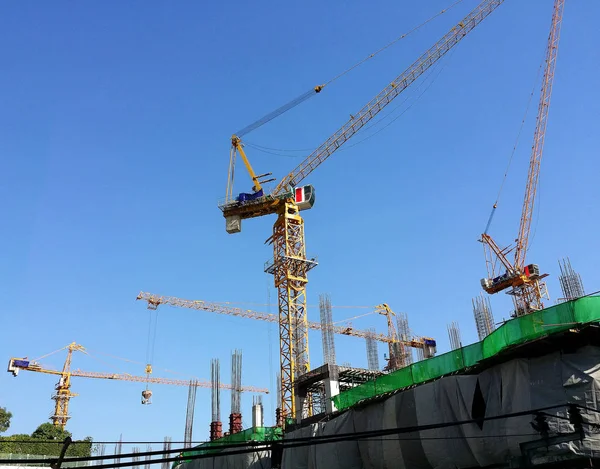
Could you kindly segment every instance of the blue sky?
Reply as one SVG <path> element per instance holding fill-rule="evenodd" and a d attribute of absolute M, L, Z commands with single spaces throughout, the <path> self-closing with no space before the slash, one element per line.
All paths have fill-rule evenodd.
<path fill-rule="evenodd" d="M 0 301 L 5 333 L 0 345 L 0 358 L 41 356 L 76 340 L 101 360 L 75 355 L 74 369 L 142 374 L 148 336 L 148 310 L 134 298 L 140 290 L 195 299 L 265 304 L 276 299 L 271 278 L 261 271 L 272 253 L 264 241 L 270 235 L 273 218 L 246 221 L 241 234 L 227 236 L 217 201 L 224 196 L 230 135 L 317 84 L 322 83 L 452 3 L 447 0 L 424 2 L 310 2 L 206 2 L 63 2 L 5 5 L 1 21 L 0 142 L 3 257 L 0 270 Z M 318 256 L 320 264 L 310 275 L 309 304 L 316 305 L 319 293 L 330 293 L 334 305 L 373 305 L 386 301 L 394 310 L 408 312 L 413 333 L 437 337 L 442 352 L 448 349 L 446 323 L 459 321 L 464 344 L 477 340 L 470 304 L 485 273 L 482 248 L 477 241 L 491 209 L 544 53 L 552 6 L 551 0 L 507 1 L 442 61 L 389 108 L 396 110 L 373 129 L 355 137 L 357 144 L 333 156 L 306 180 L 317 188 L 316 207 L 305 213 L 308 254 Z M 597 203 L 598 132 L 600 56 L 595 41 L 600 4 L 592 0 L 567 2 L 529 258 L 552 276 L 547 279 L 552 299 L 559 297 L 557 258 L 569 255 L 590 293 L 598 288 L 598 251 L 593 249 L 599 211 Z M 165 307 L 159 310 L 154 366 L 156 376 L 208 379 L 210 358 L 221 358 L 223 381 L 229 381 L 229 355 L 234 347 L 244 350 L 244 383 L 274 390 L 266 402 L 267 423 L 272 423 L 279 348 L 276 325 Z M 320 95 L 246 137 L 252 143 L 280 150 L 315 148 L 477 4 L 468 0 L 325 89 Z M 99 440 L 160 440 L 167 434 L 180 441 L 183 436 L 187 389 L 153 385 L 154 405 L 140 405 L 141 384 L 74 379 L 69 429 L 78 437 L 90 435 Z M 17 379 L 4 372 L 0 376 L 0 404 L 14 412 L 12 432 L 32 432 L 51 412 L 54 377 L 24 372 Z M 507 243 L 516 237 L 538 97 L 536 93 L 491 231 L 498 242 Z M 279 179 L 299 163 L 307 151 L 273 155 L 246 148 L 257 172 L 271 171 Z M 365 344 L 344 337 L 336 341 L 338 361 L 366 367 Z M 206 439 L 210 417 L 210 392 L 198 391 L 194 439 Z M 385 319 L 375 316 L 354 320 L 354 326 L 385 331 Z M 511 302 L 500 296 L 492 298 L 496 320 L 507 316 Z M 320 335 L 310 334 L 313 367 L 321 363 Z M 335 320 L 362 314 L 364 310 L 335 309 Z M 250 416 L 251 395 L 244 395 L 242 405 L 246 424 Z M 240 170 L 235 189 L 248 191 L 250 184 Z M 49 366 L 61 367 L 64 353 L 42 361 Z M 229 413 L 229 393 L 223 392 L 222 421 Z M 102 353 L 125 357 L 140 364 L 115 361 Z M 310 307 L 309 318 L 318 321 L 318 310 Z M 364 140 L 399 115 L 391 125 Z"/>

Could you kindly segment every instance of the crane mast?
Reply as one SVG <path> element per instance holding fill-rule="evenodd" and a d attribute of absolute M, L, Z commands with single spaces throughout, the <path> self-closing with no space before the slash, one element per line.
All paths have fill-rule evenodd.
<path fill-rule="evenodd" d="M 310 186 L 297 187 L 302 181 L 425 72 L 455 46 L 505 0 L 483 0 L 480 4 L 370 101 L 345 124 L 322 144 L 295 169 L 281 180 L 273 192 L 267 195 L 259 194 L 241 194 L 235 201 L 228 197 L 220 207 L 226 220 L 226 232 L 231 233 L 240 232 L 243 219 L 277 213 L 272 235 L 268 240 L 273 246 L 274 260 L 266 265 L 265 272 L 273 274 L 275 286 L 278 292 L 280 340 L 281 395 L 281 411 L 284 418 L 300 419 L 311 412 L 309 403 L 306 410 L 297 398 L 293 384 L 297 376 L 310 370 L 308 347 L 308 323 L 306 313 L 306 295 L 307 273 L 317 265 L 316 259 L 307 259 L 304 232 L 304 222 L 299 211 L 311 208 L 314 202 L 314 189 Z M 258 178 L 252 170 L 250 174 L 254 187 Z"/>
<path fill-rule="evenodd" d="M 529 164 L 525 194 L 519 228 L 515 246 L 501 249 L 489 234 L 485 233 L 481 237 L 484 247 L 489 277 L 481 280 L 482 288 L 490 295 L 510 288 L 508 293 L 512 295 L 515 309 L 515 315 L 519 316 L 543 309 L 543 298 L 548 297 L 545 282 L 540 281 L 548 275 L 541 274 L 536 264 L 526 265 L 526 258 L 529 242 L 529 238 L 545 138 L 557 58 L 565 0 L 555 0 L 554 4 L 550 31 L 547 44 L 544 71 L 533 142 Z M 506 270 L 504 274 L 497 276 L 496 267 L 498 260 Z M 514 249 L 514 261 L 511 263 L 506 254 Z"/>

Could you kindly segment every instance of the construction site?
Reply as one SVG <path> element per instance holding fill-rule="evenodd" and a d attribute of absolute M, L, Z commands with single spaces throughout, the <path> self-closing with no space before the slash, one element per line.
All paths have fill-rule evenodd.
<path fill-rule="evenodd" d="M 481 232 L 471 234 L 476 249 L 483 250 L 478 271 L 433 272 L 431 278 L 414 282 L 429 285 L 421 300 L 437 293 L 436 284 L 453 281 L 469 315 L 470 325 L 453 316 L 452 311 L 434 311 L 414 329 L 413 316 L 391 302 L 355 307 L 329 294 L 321 276 L 311 293 L 317 304 L 309 303 L 309 278 L 327 253 L 308 254 L 307 241 L 318 229 L 339 238 L 353 236 L 327 225 L 327 217 L 313 227 L 308 214 L 319 209 L 319 188 L 310 181 L 326 160 L 339 171 L 353 171 L 335 160 L 338 152 L 353 144 L 353 137 L 374 125 L 390 104 L 417 85 L 463 42 L 474 41 L 500 9 L 512 9 L 511 0 L 482 0 L 422 53 L 415 51 L 411 64 L 381 90 L 368 90 L 373 97 L 343 123 L 285 176 L 255 170 L 255 145 L 246 142 L 247 135 L 327 92 L 335 79 L 318 85 L 231 135 L 226 195 L 216 206 L 225 231 L 214 235 L 221 250 L 245 236 L 244 230 L 259 230 L 273 257 L 253 269 L 268 275 L 277 297 L 249 308 L 234 302 L 169 296 L 167 291 L 130 291 L 146 342 L 146 361 L 135 364 L 140 373 L 84 371 L 75 364 L 81 355 L 93 356 L 84 342 L 56 343 L 57 351 L 32 359 L 11 354 L 7 371 L 20 381 L 32 374 L 52 375 L 56 381 L 50 420 L 54 427 L 68 430 L 72 421 L 85 419 L 70 406 L 80 382 L 101 381 L 140 383 L 140 404 L 150 407 L 158 389 L 168 385 L 188 390 L 183 441 L 148 444 L 122 450 L 121 440 L 108 452 L 100 441 L 92 458 L 61 457 L 57 460 L 32 459 L 29 465 L 54 468 L 93 465 L 99 469 L 136 466 L 186 469 L 347 468 L 596 468 L 600 463 L 600 293 L 586 284 L 566 246 L 554 266 L 543 265 L 530 254 L 531 241 L 546 236 L 540 229 L 536 233 L 541 173 L 546 136 L 561 130 L 547 124 L 553 120 L 551 101 L 555 77 L 561 77 L 560 46 L 563 15 L 568 15 L 568 0 L 547 0 L 535 7 L 547 26 L 544 57 L 512 152 L 506 159 L 508 165 L 499 188 L 478 186 L 479 196 L 491 202 L 489 218 L 480 220 Z M 230 348 L 231 356 L 201 355 L 206 379 L 161 377 L 155 358 L 156 340 L 166 335 L 162 325 L 165 317 L 174 318 L 181 329 L 201 327 L 205 319 L 211 321 L 210 334 Z M 243 343 L 239 337 L 256 324 L 271 324 L 277 332 L 274 370 L 243 355 L 266 345 L 258 335 Z M 524 187 L 506 180 L 518 142 L 528 149 Z M 456 6 L 458 1 L 342 72 L 342 77 Z M 173 334 L 163 338 L 174 348 L 198 346 Z M 499 204 L 503 190 L 518 195 L 518 205 Z M 339 201 L 341 217 L 360 216 L 357 209 Z M 440 322 L 448 337 L 437 337 L 425 328 Z M 356 366 L 346 359 L 348 348 L 367 365 Z M 521 131 L 525 122 L 535 119 L 533 136 Z M 349 280 L 345 289 L 360 296 L 362 288 Z M 561 289 L 550 293 L 545 280 L 551 276 Z M 362 269 L 360 247 L 352 251 L 358 271 Z M 465 339 L 461 327 L 476 331 L 476 341 Z M 273 226 L 267 231 L 256 219 L 268 216 Z M 49 356 L 60 357 L 62 368 L 46 364 Z M 221 281 L 235 290 L 236 273 Z M 392 236 L 383 221 L 374 230 Z M 343 176 L 331 190 L 344 192 Z M 397 262 L 392 252 L 378 263 Z M 401 285 L 402 295 L 411 296 L 411 286 Z M 406 230 L 422 229 L 408 219 Z M 0 466 L 13 464 L 0 453 Z M 339 340 L 351 344 L 340 353 Z M 431 225 L 425 230 L 452 230 Z M 435 259 L 424 257 L 421 262 L 435 264 Z M 206 396 L 198 399 L 197 392 L 206 388 Z M 419 196 L 408 202 L 419 205 Z M 199 421 L 198 408 L 205 409 Z"/>

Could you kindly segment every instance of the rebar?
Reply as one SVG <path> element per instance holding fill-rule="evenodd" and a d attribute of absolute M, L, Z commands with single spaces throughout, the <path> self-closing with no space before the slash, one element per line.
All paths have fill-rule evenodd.
<path fill-rule="evenodd" d="M 581 277 L 572 267 L 568 257 L 565 259 L 559 260 L 560 275 L 559 280 L 563 296 L 560 300 L 565 301 L 570 301 L 581 297 L 585 295 L 583 283 Z"/>
<path fill-rule="evenodd" d="M 132 462 L 136 462 L 139 461 L 140 458 L 138 454 L 140 452 L 140 448 L 138 447 L 133 447 L 132 450 L 132 459 L 131 457 Z"/>
<path fill-rule="evenodd" d="M 190 445 L 192 441 L 193 425 L 194 414 L 198 380 L 191 380 L 189 385 L 187 406 L 186 413 L 186 419 L 184 435 L 184 444 L 186 447 Z"/>
<path fill-rule="evenodd" d="M 150 469 L 151 464 L 150 461 L 152 456 L 149 454 L 145 455 L 145 459 L 146 463 L 144 465 L 144 469 Z M 153 451 L 152 446 L 148 445 L 146 448 L 146 451 L 147 453 L 152 452 Z"/>
<path fill-rule="evenodd" d="M 330 298 L 328 294 L 321 294 L 319 297 L 319 305 L 321 325 L 321 331 L 323 351 L 323 360 L 324 364 L 329 364 L 334 365 L 336 361 L 332 313 L 331 302 Z"/>
<path fill-rule="evenodd" d="M 231 403 L 231 413 L 236 414 L 240 413 L 241 390 L 242 386 L 241 382 L 242 374 L 242 354 L 241 350 L 234 350 L 232 354 L 232 380 Z"/>
<path fill-rule="evenodd" d="M 461 335 L 459 325 L 455 322 L 451 322 L 447 327 L 450 343 L 451 350 L 456 350 L 462 347 Z"/>
<path fill-rule="evenodd" d="M 490 303 L 489 297 L 485 297 L 481 294 L 472 300 L 474 317 L 478 335 L 480 341 L 482 340 L 495 330 L 495 326 Z"/>
<path fill-rule="evenodd" d="M 411 335 L 408 319 L 408 317 L 406 313 L 401 312 L 396 314 L 396 318 L 398 333 L 398 337 L 401 342 L 407 342 L 411 340 Z M 413 363 L 412 348 L 404 346 L 401 351 L 401 362 L 404 367 Z"/>
<path fill-rule="evenodd" d="M 221 421 L 220 400 L 220 363 L 219 359 L 211 359 L 211 380 L 212 384 L 211 393 L 211 400 L 212 422 Z"/>
<path fill-rule="evenodd" d="M 164 451 L 166 455 L 171 449 L 171 445 L 172 439 L 170 436 L 166 436 L 164 439 L 163 447 L 163 451 Z M 167 461 L 163 461 L 161 464 L 161 469 L 170 469 L 170 463 Z"/>
<path fill-rule="evenodd" d="M 377 342 L 373 337 L 376 333 L 374 327 L 368 330 L 374 335 L 366 337 L 366 346 L 368 366 L 368 370 L 379 370 L 378 346 Z"/>

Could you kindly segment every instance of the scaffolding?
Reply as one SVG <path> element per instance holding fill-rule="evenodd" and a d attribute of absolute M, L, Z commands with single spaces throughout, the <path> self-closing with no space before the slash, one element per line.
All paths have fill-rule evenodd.
<path fill-rule="evenodd" d="M 482 293 L 480 295 L 472 300 L 473 310 L 478 336 L 480 341 L 482 340 L 495 330 L 495 326 L 489 297 L 485 297 Z"/>
<path fill-rule="evenodd" d="M 568 257 L 559 261 L 560 274 L 559 279 L 563 297 L 558 299 L 558 302 L 570 301 L 581 297 L 585 295 L 583 283 L 581 277 L 572 267 Z"/>

